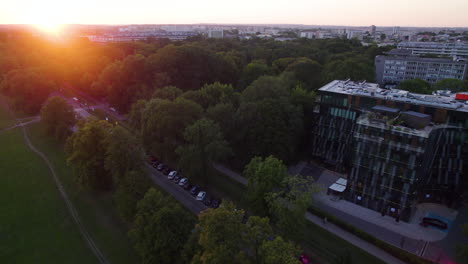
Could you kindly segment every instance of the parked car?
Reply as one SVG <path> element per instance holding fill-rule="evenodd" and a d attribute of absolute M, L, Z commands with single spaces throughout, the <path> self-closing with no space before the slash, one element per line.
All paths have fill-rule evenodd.
<path fill-rule="evenodd" d="M 176 175 L 173 180 L 174 180 L 175 183 L 179 183 L 179 182 L 181 179 L 182 178 L 178 175 Z"/>
<path fill-rule="evenodd" d="M 206 196 L 206 192 L 202 191 L 200 191 L 197 196 L 196 199 L 196 200 L 201 201 L 203 201 L 204 200 Z"/>
<path fill-rule="evenodd" d="M 158 165 L 157 168 L 158 171 L 162 171 L 166 166 L 162 163 Z"/>
<path fill-rule="evenodd" d="M 150 155 L 149 157 L 149 161 L 153 162 L 157 160 L 154 156 Z"/>
<path fill-rule="evenodd" d="M 162 173 L 165 175 L 167 175 L 172 171 L 170 169 L 166 167 L 167 168 L 163 169 Z"/>
<path fill-rule="evenodd" d="M 301 254 L 301 257 L 300 255 L 299 259 L 302 264 L 309 264 L 310 262 L 309 257 L 305 254 Z"/>
<path fill-rule="evenodd" d="M 153 161 L 152 164 L 153 167 L 157 169 L 157 167 L 162 163 L 158 161 Z"/>
<path fill-rule="evenodd" d="M 175 171 L 170 171 L 172 172 L 168 173 L 168 179 L 173 180 L 177 174 L 177 172 Z"/>
<path fill-rule="evenodd" d="M 218 208 L 220 204 L 220 200 L 218 199 L 212 199 L 211 203 L 211 207 L 214 208 Z"/>
<path fill-rule="evenodd" d="M 179 181 L 178 185 L 182 187 L 184 186 L 187 181 L 188 183 L 188 179 L 187 178 L 183 178 Z"/>
<path fill-rule="evenodd" d="M 199 193 L 200 189 L 200 187 L 198 186 L 193 186 L 191 190 L 190 191 L 191 195 L 195 196 Z"/>
<path fill-rule="evenodd" d="M 193 186 L 187 181 L 184 185 L 183 187 L 184 189 L 189 191 L 189 189 L 190 191 Z"/>
<path fill-rule="evenodd" d="M 208 197 L 207 196 L 203 202 L 208 208 L 211 204 L 212 202 L 212 199 Z"/>
<path fill-rule="evenodd" d="M 429 226 L 433 226 L 444 230 L 448 228 L 448 227 L 447 223 L 446 223 L 441 220 L 435 218 L 425 217 L 424 217 L 421 222 L 420 225 L 425 227 Z"/>

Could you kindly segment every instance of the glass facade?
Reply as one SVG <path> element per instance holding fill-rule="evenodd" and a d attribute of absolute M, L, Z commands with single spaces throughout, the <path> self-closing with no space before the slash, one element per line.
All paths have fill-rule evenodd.
<path fill-rule="evenodd" d="M 404 220 L 409 219 L 416 204 L 423 202 L 436 202 L 455 207 L 462 202 L 460 198 L 464 191 L 462 176 L 468 160 L 468 118 L 466 113 L 406 103 L 397 103 L 365 96 L 356 96 L 320 91 L 320 110 L 316 117 L 316 122 L 313 137 L 312 154 L 335 166 L 336 170 L 348 172 L 348 183 L 345 193 L 345 199 L 380 212 L 397 216 Z M 415 118 L 430 118 L 430 122 L 416 129 L 406 124 L 410 121 L 403 119 L 405 111 L 414 111 Z M 391 110 L 388 112 L 377 112 L 374 107 L 379 105 Z"/>

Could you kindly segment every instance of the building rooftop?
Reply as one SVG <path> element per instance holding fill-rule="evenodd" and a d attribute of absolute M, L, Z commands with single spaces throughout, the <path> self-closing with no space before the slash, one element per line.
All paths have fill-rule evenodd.
<path fill-rule="evenodd" d="M 374 83 L 360 82 L 356 82 L 348 80 L 344 81 L 340 80 L 335 80 L 320 88 L 319 91 L 337 93 L 347 95 L 351 95 L 374 98 L 398 102 L 408 103 L 418 105 L 423 105 L 431 107 L 440 108 L 457 111 L 466 112 L 468 113 L 468 101 L 458 100 L 455 99 L 455 93 L 451 93 L 447 91 L 431 95 L 411 93 L 407 91 L 396 89 L 386 89 L 380 88 L 378 84 Z"/>

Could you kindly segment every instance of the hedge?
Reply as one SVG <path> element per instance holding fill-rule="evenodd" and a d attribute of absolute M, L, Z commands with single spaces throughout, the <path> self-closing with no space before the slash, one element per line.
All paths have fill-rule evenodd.
<path fill-rule="evenodd" d="M 309 212 L 322 218 L 327 218 L 327 221 L 331 222 L 345 230 L 370 243 L 378 247 L 387 252 L 393 256 L 407 263 L 416 264 L 430 264 L 435 263 L 428 260 L 419 257 L 406 251 L 385 242 L 347 223 L 330 214 L 319 209 L 315 207 L 309 207 L 308 210 Z"/>

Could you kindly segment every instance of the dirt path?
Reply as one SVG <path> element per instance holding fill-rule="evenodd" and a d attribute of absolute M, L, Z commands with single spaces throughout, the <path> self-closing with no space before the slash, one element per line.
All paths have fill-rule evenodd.
<path fill-rule="evenodd" d="M 25 126 L 20 126 L 19 122 L 16 118 L 17 127 L 21 127 L 25 143 L 32 151 L 42 158 L 47 165 L 52 175 L 58 190 L 62 199 L 65 203 L 68 210 L 71 216 L 77 225 L 80 232 L 83 238 L 89 247 L 97 258 L 101 264 L 109 264 L 109 262 L 101 251 L 96 244 L 83 224 L 76 209 L 72 203 L 65 190 L 62 184 L 57 176 L 54 168 L 52 164 L 48 159 L 45 154 L 36 148 L 31 142 L 27 133 Z M 10 116 L 15 117 L 14 114 L 4 100 L 0 97 L 0 104 L 9 112 Z"/>

